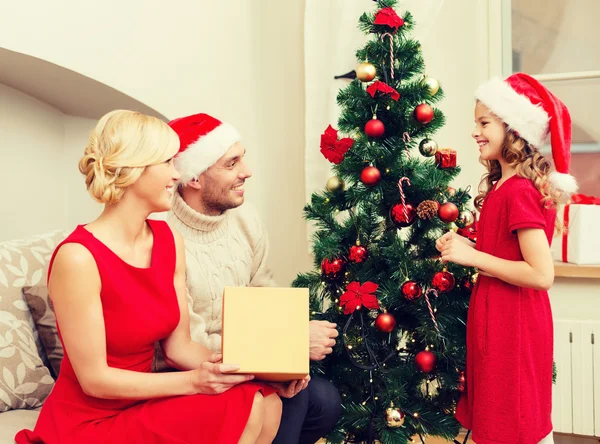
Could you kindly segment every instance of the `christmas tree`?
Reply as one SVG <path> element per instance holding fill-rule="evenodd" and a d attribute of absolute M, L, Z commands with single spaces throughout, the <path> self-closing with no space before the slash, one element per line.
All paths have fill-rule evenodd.
<path fill-rule="evenodd" d="M 403 443 L 434 435 L 453 440 L 460 430 L 454 415 L 457 401 L 464 387 L 466 315 L 469 296 L 475 277 L 475 270 L 441 262 L 434 241 L 449 229 L 474 239 L 474 216 L 468 207 L 469 190 L 457 190 L 449 186 L 460 171 L 454 150 L 439 148 L 432 135 L 444 124 L 444 114 L 433 106 L 443 98 L 443 90 L 435 79 L 426 75 L 419 42 L 409 37 L 414 24 L 410 12 L 397 15 L 395 0 L 379 0 L 373 12 L 363 14 L 359 21 L 360 29 L 373 37 L 356 53 L 359 63 L 353 80 L 337 95 L 341 113 L 337 130 L 330 125 L 321 137 L 321 153 L 332 163 L 334 174 L 322 192 L 314 193 L 305 210 L 305 218 L 315 222 L 314 251 L 316 271 L 299 275 L 293 286 L 310 288 L 312 318 L 336 322 L 341 333 L 332 355 L 312 368 L 329 378 L 340 391 L 343 403 L 342 415 L 336 427 L 327 438 L 329 442 L 360 442 Z"/>

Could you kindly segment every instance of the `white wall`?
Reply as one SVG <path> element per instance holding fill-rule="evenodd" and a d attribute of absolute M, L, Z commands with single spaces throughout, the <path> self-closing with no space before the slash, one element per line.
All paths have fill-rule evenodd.
<path fill-rule="evenodd" d="M 95 122 L 91 120 L 66 116 L 58 110 L 27 95 L 0 84 L 0 202 L 0 240 L 16 239 L 56 229 L 72 229 L 75 224 L 87 222 L 98 214 L 101 206 L 88 197 L 83 177 L 77 169 L 77 163 L 83 152 L 89 133 Z"/>
<path fill-rule="evenodd" d="M 0 84 L 0 193 L 2 205 L 0 209 L 0 240 L 17 238 L 64 227 L 67 216 L 66 200 L 62 198 L 63 182 L 62 172 L 64 131 L 62 113 L 21 93 Z"/>
<path fill-rule="evenodd" d="M 483 166 L 479 164 L 477 147 L 470 135 L 474 125 L 474 92 L 478 85 L 485 81 L 489 76 L 488 63 L 488 44 L 487 40 L 488 22 L 486 2 L 478 0 L 446 0 L 437 19 L 428 36 L 421 42 L 428 75 L 439 80 L 445 92 L 445 99 L 437 105 L 445 113 L 446 125 L 434 137 L 440 147 L 449 147 L 457 150 L 457 160 L 462 170 L 454 185 L 463 188 L 470 185 L 472 189 L 471 195 L 475 197 L 478 184 L 484 171 Z"/>

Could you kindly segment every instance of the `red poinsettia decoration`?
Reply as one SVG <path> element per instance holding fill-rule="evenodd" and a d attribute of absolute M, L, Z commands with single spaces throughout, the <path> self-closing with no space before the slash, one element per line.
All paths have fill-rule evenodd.
<path fill-rule="evenodd" d="M 389 7 L 379 10 L 376 14 L 374 24 L 379 25 L 385 25 L 391 28 L 397 33 L 398 28 L 404 25 L 404 20 L 398 16 L 394 9 Z"/>
<path fill-rule="evenodd" d="M 326 159 L 335 164 L 339 164 L 344 158 L 346 152 L 353 146 L 354 140 L 351 138 L 343 138 L 338 141 L 338 131 L 333 128 L 330 124 L 321 136 L 320 150 Z"/>
<path fill-rule="evenodd" d="M 376 297 L 373 293 L 377 290 L 378 284 L 368 281 L 361 285 L 360 282 L 352 282 L 346 287 L 346 291 L 340 298 L 340 306 L 344 307 L 344 314 L 352 314 L 357 308 L 364 307 L 370 309 L 378 309 L 379 307 L 378 301 Z"/>
<path fill-rule="evenodd" d="M 369 95 L 374 98 L 377 93 L 379 93 L 382 95 L 389 94 L 392 99 L 396 101 L 400 98 L 400 94 L 396 90 L 385 83 L 381 81 L 376 81 L 367 88 L 366 90 Z"/>

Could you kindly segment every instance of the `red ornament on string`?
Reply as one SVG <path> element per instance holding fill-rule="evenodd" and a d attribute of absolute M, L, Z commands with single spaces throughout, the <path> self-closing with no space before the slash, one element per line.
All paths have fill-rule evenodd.
<path fill-rule="evenodd" d="M 393 206 L 390 211 L 390 217 L 397 227 L 402 228 L 411 225 L 416 219 L 417 214 L 415 208 L 409 203 L 407 203 L 403 187 L 404 182 L 410 186 L 410 179 L 407 177 L 402 177 L 398 183 L 400 198 L 400 203 Z"/>
<path fill-rule="evenodd" d="M 414 281 L 410 280 L 403 283 L 401 287 L 401 292 L 405 299 L 410 300 L 414 300 L 419 298 L 422 294 L 422 289 L 420 285 Z"/>
<path fill-rule="evenodd" d="M 419 370 L 425 373 L 431 373 L 435 368 L 436 363 L 436 359 L 435 354 L 430 351 L 426 350 L 418 353 L 415 358 L 415 364 Z"/>
<path fill-rule="evenodd" d="M 389 313 L 385 312 L 378 315 L 375 321 L 375 325 L 378 330 L 382 332 L 388 333 L 392 331 L 396 325 L 396 321 L 394 316 Z"/>
<path fill-rule="evenodd" d="M 372 138 L 380 138 L 384 135 L 385 131 L 385 127 L 383 123 L 374 116 L 374 117 L 365 124 L 364 130 L 366 135 Z"/>
<path fill-rule="evenodd" d="M 363 169 L 360 176 L 360 179 L 362 183 L 368 186 L 374 186 L 378 184 L 381 179 L 381 173 L 376 167 L 372 166 L 368 166 Z"/>
<path fill-rule="evenodd" d="M 445 292 L 449 291 L 454 288 L 455 284 L 455 279 L 451 272 L 445 271 L 441 271 L 436 273 L 435 273 L 432 280 L 432 284 L 434 288 L 441 292 Z"/>
<path fill-rule="evenodd" d="M 343 273 L 346 265 L 345 261 L 339 258 L 334 259 L 330 260 L 326 258 L 322 261 L 321 266 L 322 274 L 326 277 L 330 279 L 336 279 L 340 277 Z"/>
<path fill-rule="evenodd" d="M 414 207 L 410 204 L 397 204 L 392 207 L 391 212 L 391 217 L 395 224 L 401 228 L 409 226 L 416 220 L 416 211 Z"/>
<path fill-rule="evenodd" d="M 434 117 L 434 111 L 432 107 L 428 104 L 422 103 L 415 108 L 414 114 L 417 121 L 422 124 L 426 124 L 432 121 Z"/>
<path fill-rule="evenodd" d="M 438 214 L 439 218 L 444 222 L 449 223 L 453 222 L 459 217 L 459 212 L 458 208 L 454 203 L 450 202 L 446 202 L 439 207 Z"/>
<path fill-rule="evenodd" d="M 367 249 L 363 246 L 357 244 L 350 247 L 349 254 L 349 260 L 354 263 L 360 263 L 364 262 L 367 258 L 368 257 L 368 253 Z"/>

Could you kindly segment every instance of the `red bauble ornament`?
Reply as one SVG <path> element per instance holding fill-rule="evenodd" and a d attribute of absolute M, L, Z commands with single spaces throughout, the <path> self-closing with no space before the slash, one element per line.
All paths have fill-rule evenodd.
<path fill-rule="evenodd" d="M 471 292 L 473 287 L 473 284 L 470 278 L 466 278 L 468 279 L 465 279 L 462 285 L 468 292 Z"/>
<path fill-rule="evenodd" d="M 438 214 L 439 218 L 444 222 L 449 223 L 453 222 L 459 217 L 459 212 L 458 208 L 454 203 L 450 202 L 446 202 L 439 207 Z"/>
<path fill-rule="evenodd" d="M 368 166 L 363 169 L 360 176 L 360 179 L 362 183 L 368 186 L 374 186 L 378 184 L 381 179 L 381 173 L 376 167 L 372 166 Z"/>
<path fill-rule="evenodd" d="M 436 363 L 436 359 L 435 354 L 427 350 L 418 353 L 415 358 L 415 364 L 419 370 L 425 373 L 430 373 L 434 370 Z"/>
<path fill-rule="evenodd" d="M 378 330 L 382 332 L 388 333 L 392 331 L 396 325 L 396 321 L 393 315 L 389 313 L 382 313 L 377 316 L 375 321 L 375 325 Z"/>
<path fill-rule="evenodd" d="M 382 137 L 385 131 L 385 127 L 383 123 L 375 117 L 367 122 L 364 128 L 365 134 L 370 137 L 374 138 L 378 138 Z"/>
<path fill-rule="evenodd" d="M 359 245 L 352 245 L 354 246 L 350 247 L 349 254 L 349 260 L 354 263 L 360 263 L 364 262 L 367 258 L 368 257 L 368 253 L 367 249 L 363 246 Z"/>
<path fill-rule="evenodd" d="M 406 227 L 411 225 L 416 219 L 417 214 L 415 209 L 412 205 L 408 203 L 404 205 L 400 203 L 393 206 L 391 210 L 391 218 L 396 225 L 400 227 Z"/>
<path fill-rule="evenodd" d="M 403 283 L 401 287 L 401 292 L 405 299 L 410 300 L 414 300 L 418 298 L 422 295 L 422 289 L 420 285 L 414 281 L 410 280 Z"/>
<path fill-rule="evenodd" d="M 461 372 L 459 377 L 458 390 L 463 393 L 466 387 L 466 380 L 464 372 Z"/>
<path fill-rule="evenodd" d="M 432 121 L 434 117 L 434 111 L 432 107 L 428 104 L 422 103 L 415 108 L 414 114 L 417 121 L 422 124 L 426 124 Z"/>
<path fill-rule="evenodd" d="M 322 260 L 321 266 L 322 274 L 326 277 L 330 279 L 336 279 L 340 277 L 343 273 L 345 269 L 346 264 L 344 260 L 337 258 L 332 260 L 326 259 Z"/>
<path fill-rule="evenodd" d="M 454 288 L 455 284 L 455 280 L 453 275 L 449 272 L 445 271 L 441 271 L 434 274 L 432 281 L 432 285 L 440 292 L 445 292 L 449 291 Z"/>
<path fill-rule="evenodd" d="M 452 187 L 447 187 L 448 194 L 451 196 L 454 196 L 456 192 L 456 189 Z"/>

